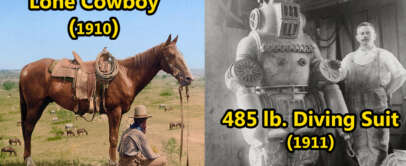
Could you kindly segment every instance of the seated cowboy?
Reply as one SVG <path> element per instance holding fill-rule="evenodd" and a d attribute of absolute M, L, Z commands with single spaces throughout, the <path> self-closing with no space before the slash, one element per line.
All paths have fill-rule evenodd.
<path fill-rule="evenodd" d="M 122 135 L 120 143 L 118 149 L 120 159 L 119 160 L 119 165 L 122 166 L 162 166 L 166 165 L 166 158 L 155 153 L 152 150 L 148 143 L 145 135 L 146 131 L 146 125 L 147 119 L 151 117 L 151 115 L 148 115 L 146 107 L 143 105 L 135 106 L 135 110 L 133 118 L 134 118 L 134 122 Z"/>

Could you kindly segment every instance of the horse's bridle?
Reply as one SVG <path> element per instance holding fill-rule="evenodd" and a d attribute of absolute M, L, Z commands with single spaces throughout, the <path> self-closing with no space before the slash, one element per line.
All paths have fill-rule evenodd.
<path fill-rule="evenodd" d="M 162 55 L 162 56 L 165 62 L 164 64 L 161 60 L 161 64 L 162 68 L 175 77 L 179 82 L 179 83 L 183 85 L 186 80 L 186 75 L 184 71 L 180 69 L 181 68 L 177 65 L 170 64 L 169 61 L 168 56 L 166 56 Z"/>

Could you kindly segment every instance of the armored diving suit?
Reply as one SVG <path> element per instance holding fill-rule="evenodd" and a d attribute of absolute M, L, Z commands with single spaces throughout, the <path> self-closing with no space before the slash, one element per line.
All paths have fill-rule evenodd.
<path fill-rule="evenodd" d="M 236 93 L 238 107 L 244 109 L 256 109 L 260 112 L 264 108 L 271 108 L 283 116 L 284 120 L 288 122 L 288 128 L 268 128 L 258 127 L 249 129 L 245 128 L 241 130 L 243 137 L 249 145 L 249 162 L 251 166 L 278 166 L 315 165 L 319 157 L 319 151 L 312 150 L 288 152 L 284 142 L 288 133 L 315 135 L 321 134 L 321 129 L 313 128 L 292 128 L 292 110 L 296 109 L 305 110 L 312 109 L 317 113 L 321 113 L 325 108 L 329 108 L 335 112 L 344 113 L 348 112 L 341 92 L 335 82 L 339 81 L 340 73 L 331 61 L 323 60 L 317 46 L 308 35 L 302 33 L 305 22 L 304 16 L 300 12 L 299 4 L 291 2 L 285 2 L 275 3 L 270 0 L 261 2 L 260 7 L 253 10 L 250 15 L 250 26 L 252 31 L 239 42 L 236 53 L 236 62 L 230 66 L 225 75 L 227 87 Z M 258 113 L 260 121 L 262 115 Z M 324 93 L 319 92 L 321 89 Z"/>

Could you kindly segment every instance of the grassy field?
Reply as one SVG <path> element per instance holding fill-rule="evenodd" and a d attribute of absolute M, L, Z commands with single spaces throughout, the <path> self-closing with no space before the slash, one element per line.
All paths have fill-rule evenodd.
<path fill-rule="evenodd" d="M 108 137 L 108 126 L 107 117 L 103 115 L 97 116 L 93 122 L 87 122 L 80 118 L 76 119 L 74 113 L 63 109 L 55 104 L 50 104 L 44 112 L 41 118 L 37 124 L 32 137 L 32 157 L 38 166 L 44 165 L 107 165 L 109 144 Z M 136 105 L 143 104 L 147 106 L 149 112 L 153 117 L 148 120 L 147 136 L 149 143 L 155 151 L 168 157 L 169 165 L 180 165 L 177 161 L 179 156 L 177 152 L 179 151 L 180 129 L 169 130 L 169 123 L 175 121 L 180 121 L 180 107 L 179 96 L 177 92 L 177 83 L 172 77 L 160 75 L 153 80 L 135 99 L 132 108 Z M 204 82 L 201 78 L 191 84 L 191 97 L 189 103 L 184 107 L 186 127 L 184 131 L 189 130 L 185 134 L 185 139 L 188 133 L 189 154 L 190 164 L 194 166 L 204 166 Z M 18 138 L 23 142 L 21 127 L 17 126 L 17 122 L 20 118 L 19 98 L 18 89 L 15 88 L 9 91 L 2 89 L 0 91 L 0 147 L 8 146 L 8 138 Z M 0 165 L 23 165 L 23 146 L 13 145 L 11 146 L 17 150 L 17 157 L 11 156 L 4 154 L 0 154 Z M 69 137 L 63 134 L 65 123 L 73 123 L 76 128 L 85 128 L 89 133 L 89 135 Z M 133 114 L 133 109 L 123 116 L 120 129 L 120 135 L 132 123 L 132 119 L 128 117 Z M 161 104 L 166 104 L 170 106 L 172 110 L 166 112 L 158 107 Z M 186 152 L 186 139 L 184 145 L 184 152 Z M 56 110 L 53 115 L 50 110 Z M 52 120 L 57 116 L 59 120 Z M 92 116 L 88 115 L 86 117 L 90 118 Z M 184 155 L 183 159 L 187 159 Z"/>

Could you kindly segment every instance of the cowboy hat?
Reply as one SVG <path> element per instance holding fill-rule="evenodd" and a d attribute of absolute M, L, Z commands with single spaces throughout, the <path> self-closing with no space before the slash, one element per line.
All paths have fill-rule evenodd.
<path fill-rule="evenodd" d="M 145 106 L 143 105 L 139 105 L 135 107 L 134 110 L 134 115 L 131 117 L 129 118 L 149 118 L 153 116 L 147 114 L 147 110 Z"/>

